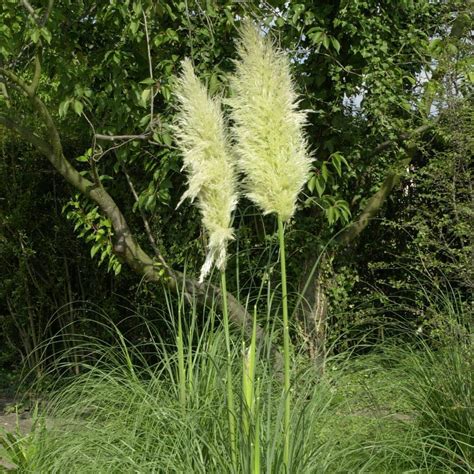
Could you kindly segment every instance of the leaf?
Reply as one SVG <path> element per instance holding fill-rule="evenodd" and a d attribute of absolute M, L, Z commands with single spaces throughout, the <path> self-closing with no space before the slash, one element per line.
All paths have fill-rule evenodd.
<path fill-rule="evenodd" d="M 100 243 L 98 243 L 93 246 L 92 247 L 90 253 L 92 259 L 96 254 L 100 248 L 101 247 Z"/>
<path fill-rule="evenodd" d="M 164 84 L 161 88 L 161 93 L 166 101 L 169 101 L 171 97 L 171 91 L 169 86 L 165 85 Z"/>
<path fill-rule="evenodd" d="M 214 95 L 218 88 L 219 83 L 218 81 L 218 77 L 216 73 L 212 73 L 209 80 L 208 91 L 209 89 L 209 94 Z"/>
<path fill-rule="evenodd" d="M 320 30 L 316 30 L 315 32 L 311 33 L 311 29 L 310 32 L 308 34 L 309 38 L 311 39 L 314 44 L 318 44 L 323 42 L 324 38 L 326 38 L 326 34 L 324 31 Z"/>
<path fill-rule="evenodd" d="M 341 46 L 339 42 L 336 38 L 332 37 L 331 38 L 331 42 L 333 46 L 333 47 L 337 52 L 338 53 L 340 52 Z"/>
<path fill-rule="evenodd" d="M 151 94 L 151 89 L 149 88 L 145 89 L 144 89 L 141 94 L 141 105 L 146 106 L 146 104 Z"/>
<path fill-rule="evenodd" d="M 142 5 L 140 1 L 133 3 L 133 10 L 136 16 L 140 15 L 142 12 Z"/>
<path fill-rule="evenodd" d="M 155 200 L 156 198 L 154 194 L 152 194 L 148 196 L 145 204 L 144 207 L 147 210 L 152 210 L 155 206 L 156 205 Z"/>
<path fill-rule="evenodd" d="M 152 85 L 155 84 L 156 80 L 150 77 L 145 79 L 141 81 L 140 80 L 140 84 L 148 85 Z"/>
<path fill-rule="evenodd" d="M 321 168 L 321 175 L 325 182 L 326 180 L 327 182 L 329 175 L 329 173 L 327 167 L 326 162 L 323 162 Z"/>
<path fill-rule="evenodd" d="M 330 44 L 330 40 L 328 36 L 326 35 L 325 35 L 322 40 L 322 42 L 323 46 L 327 49 L 329 49 Z"/>
<path fill-rule="evenodd" d="M 323 195 L 326 187 L 326 184 L 324 180 L 319 177 L 316 180 L 315 184 L 317 192 L 320 198 Z"/>
<path fill-rule="evenodd" d="M 98 264 L 99 264 L 99 266 L 101 265 L 107 256 L 107 252 L 106 251 L 102 251 L 100 256 Z"/>
<path fill-rule="evenodd" d="M 40 30 L 36 29 L 32 31 L 31 35 L 31 39 L 34 44 L 38 43 L 40 36 Z"/>
<path fill-rule="evenodd" d="M 335 221 L 335 208 L 333 207 L 328 207 L 330 208 L 326 209 L 326 216 L 330 225 L 332 225 Z"/>
<path fill-rule="evenodd" d="M 332 162 L 331 160 L 331 162 L 337 173 L 340 178 L 342 174 L 341 155 L 337 152 L 331 155 Z"/>
<path fill-rule="evenodd" d="M 350 167 L 349 164 L 344 156 L 340 154 L 340 159 L 341 161 L 345 166 L 349 171 Z"/>
<path fill-rule="evenodd" d="M 81 116 L 83 111 L 83 105 L 80 101 L 76 100 L 75 99 L 73 105 L 74 111 L 75 111 L 77 115 Z"/>
<path fill-rule="evenodd" d="M 140 25 L 138 21 L 134 20 L 130 22 L 130 30 L 133 35 L 135 35 L 136 34 L 138 30 Z"/>
<path fill-rule="evenodd" d="M 404 100 L 400 100 L 399 105 L 405 110 L 409 112 L 412 110 L 412 106 L 411 105 L 408 101 Z"/>
<path fill-rule="evenodd" d="M 150 121 L 150 114 L 148 114 L 146 115 L 140 119 L 139 123 L 139 127 L 141 128 L 147 126 Z"/>
<path fill-rule="evenodd" d="M 308 190 L 312 193 L 314 191 L 316 184 L 317 179 L 316 175 L 313 174 L 307 183 Z"/>
<path fill-rule="evenodd" d="M 48 44 L 50 44 L 52 39 L 52 35 L 51 33 L 48 29 L 44 28 L 42 28 L 40 32 L 42 37 L 43 37 Z"/>
<path fill-rule="evenodd" d="M 162 139 L 164 144 L 168 146 L 171 146 L 172 144 L 172 138 L 170 134 L 166 132 L 163 132 L 162 135 Z"/>
<path fill-rule="evenodd" d="M 71 102 L 70 99 L 67 99 L 60 103 L 59 108 L 59 115 L 61 118 L 65 117 L 69 108 Z"/>

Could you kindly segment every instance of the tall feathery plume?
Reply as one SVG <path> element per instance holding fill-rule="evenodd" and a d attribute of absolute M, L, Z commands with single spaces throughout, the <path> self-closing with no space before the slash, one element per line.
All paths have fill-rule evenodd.
<path fill-rule="evenodd" d="M 306 112 L 298 110 L 298 100 L 291 77 L 288 58 L 282 52 L 277 50 L 269 39 L 263 37 L 251 23 L 246 23 L 242 30 L 238 50 L 240 60 L 236 62 L 236 72 L 231 83 L 235 94 L 230 102 L 234 124 L 234 132 L 239 166 L 244 175 L 244 186 L 246 195 L 266 214 L 275 213 L 278 219 L 278 230 L 280 254 L 282 300 L 285 404 L 283 425 L 284 441 L 283 460 L 286 470 L 290 471 L 290 429 L 291 415 L 290 347 L 284 230 L 284 223 L 295 213 L 297 197 L 308 178 L 311 162 L 303 130 L 306 120 Z"/>
<path fill-rule="evenodd" d="M 285 223 L 295 212 L 297 197 L 307 180 L 311 164 L 303 129 L 306 122 L 306 113 L 298 109 L 298 100 L 290 73 L 289 60 L 283 52 L 277 50 L 269 39 L 261 36 L 255 26 L 248 22 L 242 28 L 238 51 L 241 60 L 236 63 L 236 73 L 230 81 L 235 95 L 229 102 L 231 106 L 239 168 L 245 173 L 244 189 L 246 196 L 261 208 L 265 214 L 277 213 Z"/>
<path fill-rule="evenodd" d="M 177 96 L 179 103 L 179 112 L 175 130 L 177 140 L 183 156 L 184 168 L 188 173 L 188 189 L 183 195 L 178 206 L 188 197 L 193 203 L 196 199 L 202 216 L 202 223 L 208 235 L 208 246 L 206 259 L 200 274 L 201 283 L 215 264 L 219 270 L 225 269 L 228 242 L 233 239 L 233 230 L 231 226 L 232 214 L 237 204 L 236 180 L 235 171 L 219 99 L 209 97 L 206 89 L 195 75 L 192 64 L 188 59 L 182 62 L 182 73 L 178 81 Z"/>

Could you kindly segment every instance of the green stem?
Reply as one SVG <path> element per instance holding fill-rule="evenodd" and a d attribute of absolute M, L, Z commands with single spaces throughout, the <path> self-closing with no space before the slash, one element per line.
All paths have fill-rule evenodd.
<path fill-rule="evenodd" d="M 186 375 L 184 357 L 184 347 L 182 326 L 182 322 L 181 305 L 180 305 L 178 317 L 178 334 L 177 338 L 178 360 L 179 387 L 179 398 L 182 411 L 184 416 L 186 406 Z"/>
<path fill-rule="evenodd" d="M 226 381 L 229 424 L 229 430 L 230 436 L 232 461 L 235 471 L 237 471 L 237 450 L 236 427 L 236 415 L 234 403 L 232 375 L 232 361 L 229 324 L 227 302 L 226 277 L 225 270 L 221 270 L 221 277 L 222 307 L 227 357 L 227 374 Z"/>
<path fill-rule="evenodd" d="M 288 310 L 287 293 L 286 270 L 285 244 L 284 235 L 284 226 L 281 217 L 278 215 L 278 231 L 280 252 L 281 274 L 282 298 L 283 325 L 284 359 L 284 384 L 285 400 L 284 423 L 284 462 L 287 472 L 289 468 L 290 427 L 290 344 L 289 331 Z"/>

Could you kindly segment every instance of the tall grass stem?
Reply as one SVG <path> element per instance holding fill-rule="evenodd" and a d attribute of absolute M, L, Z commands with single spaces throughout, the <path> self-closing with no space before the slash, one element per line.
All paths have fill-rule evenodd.
<path fill-rule="evenodd" d="M 184 414 L 186 407 L 186 375 L 184 355 L 184 346 L 182 324 L 182 309 L 181 304 L 178 313 L 178 330 L 177 339 L 178 361 L 178 368 L 179 390 L 179 398 L 180 404 Z"/>
<path fill-rule="evenodd" d="M 290 393 L 290 343 L 289 332 L 288 309 L 287 293 L 286 270 L 285 242 L 284 235 L 284 227 L 282 218 L 278 214 L 278 231 L 280 251 L 281 276 L 282 298 L 283 327 L 284 375 L 285 406 L 284 417 L 284 463 L 287 470 L 289 466 L 290 429 L 290 408 L 291 404 Z"/>
<path fill-rule="evenodd" d="M 236 427 L 236 416 L 233 392 L 232 367 L 232 356 L 230 339 L 229 318 L 228 316 L 226 274 L 224 269 L 220 272 L 221 278 L 222 306 L 224 327 L 225 339 L 227 356 L 226 373 L 227 404 L 228 406 L 229 432 L 230 437 L 232 464 L 237 472 L 237 450 Z"/>

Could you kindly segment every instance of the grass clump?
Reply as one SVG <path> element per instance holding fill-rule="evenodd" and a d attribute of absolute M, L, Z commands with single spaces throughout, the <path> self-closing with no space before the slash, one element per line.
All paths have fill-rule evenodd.
<path fill-rule="evenodd" d="M 406 360 L 405 373 L 407 381 L 403 388 L 404 393 L 412 408 L 414 418 L 423 435 L 423 443 L 426 449 L 443 464 L 460 471 L 471 472 L 474 467 L 474 351 L 471 344 L 457 344 L 435 351 L 425 348 L 421 355 L 417 353 L 409 353 Z"/>
<path fill-rule="evenodd" d="M 228 409 L 222 398 L 226 391 L 227 364 L 225 334 L 210 317 L 203 329 L 197 332 L 197 314 L 193 312 L 183 319 L 181 355 L 174 345 L 162 342 L 151 326 L 146 348 L 129 344 L 119 331 L 108 337 L 109 343 L 92 339 L 77 350 L 94 355 L 81 369 L 81 373 L 51 392 L 42 414 L 49 422 L 20 444 L 29 457 L 23 459 L 22 472 L 62 473 L 66 471 L 82 473 L 191 472 L 213 473 L 284 472 L 312 473 L 325 472 L 468 472 L 472 469 L 472 413 L 467 409 L 472 400 L 471 358 L 472 351 L 464 346 L 453 346 L 448 353 L 414 350 L 393 346 L 375 348 L 371 355 L 356 357 L 346 353 L 329 359 L 326 374 L 322 376 L 303 362 L 294 363 L 288 463 L 284 460 L 285 433 L 281 430 L 285 408 L 285 397 L 279 380 L 253 340 L 242 358 L 237 336 L 232 338 L 231 365 L 236 411 L 237 465 L 232 458 L 233 448 L 228 429 Z M 184 403 L 181 394 L 182 372 L 187 393 Z M 149 362 L 151 352 L 160 354 L 159 362 Z"/>

